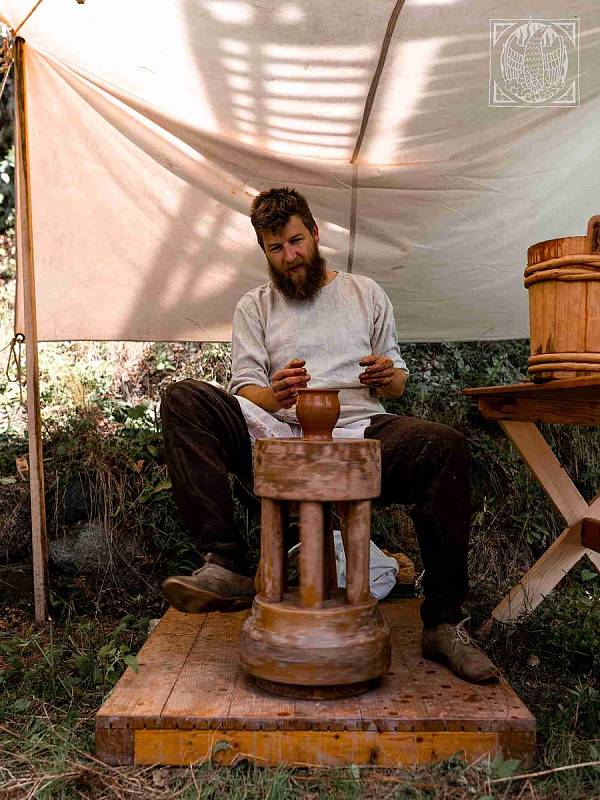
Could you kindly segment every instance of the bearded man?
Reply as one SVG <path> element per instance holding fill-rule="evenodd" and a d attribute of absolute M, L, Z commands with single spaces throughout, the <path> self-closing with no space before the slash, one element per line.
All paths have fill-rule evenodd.
<path fill-rule="evenodd" d="M 300 387 L 339 387 L 341 412 L 333 437 L 364 437 L 381 441 L 383 503 L 410 504 L 425 571 L 424 585 L 422 650 L 424 657 L 445 663 L 460 677 L 473 682 L 494 681 L 498 673 L 487 657 L 473 644 L 462 627 L 462 605 L 468 588 L 467 561 L 470 514 L 470 495 L 467 448 L 463 435 L 445 425 L 386 413 L 379 399 L 395 399 L 403 393 L 409 372 L 398 348 L 392 305 L 380 286 L 367 277 L 328 270 L 319 252 L 319 230 L 305 199 L 295 189 L 275 188 L 257 195 L 252 206 L 251 221 L 266 257 L 271 281 L 243 295 L 234 312 L 232 342 L 232 378 L 227 392 L 201 381 L 185 380 L 166 388 L 161 408 L 167 461 L 175 500 L 206 562 L 190 576 L 171 576 L 164 581 L 162 591 L 167 600 L 182 612 L 197 613 L 251 603 L 255 588 L 248 567 L 247 546 L 236 527 L 227 474 L 234 473 L 247 484 L 252 477 L 252 436 L 299 436 L 300 430 L 294 409 Z"/>

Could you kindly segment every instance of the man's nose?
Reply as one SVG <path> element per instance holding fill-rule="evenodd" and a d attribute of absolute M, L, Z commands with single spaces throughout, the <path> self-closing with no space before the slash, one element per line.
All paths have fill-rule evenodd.
<path fill-rule="evenodd" d="M 284 246 L 284 257 L 287 262 L 291 262 L 295 260 L 296 256 L 295 248 L 292 246 Z"/>

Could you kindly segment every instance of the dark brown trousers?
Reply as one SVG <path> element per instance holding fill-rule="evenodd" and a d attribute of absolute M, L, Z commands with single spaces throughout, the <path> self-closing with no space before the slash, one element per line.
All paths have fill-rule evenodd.
<path fill-rule="evenodd" d="M 469 456 L 463 435 L 448 426 L 405 416 L 377 415 L 363 435 L 382 441 L 382 492 L 378 502 L 410 505 L 424 567 L 424 600 L 421 611 L 424 626 L 458 622 L 462 617 L 461 605 L 468 590 L 467 563 L 470 511 Z M 209 384 L 189 379 L 171 385 L 164 392 L 161 407 L 166 456 L 175 501 L 200 553 L 211 553 L 216 560 L 234 571 L 247 574 L 247 546 L 235 523 L 228 473 L 234 473 L 246 484 L 253 478 L 250 437 L 237 398 Z"/>

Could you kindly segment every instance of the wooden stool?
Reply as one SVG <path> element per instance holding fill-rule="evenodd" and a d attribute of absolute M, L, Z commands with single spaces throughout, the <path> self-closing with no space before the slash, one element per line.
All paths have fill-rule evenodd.
<path fill-rule="evenodd" d="M 390 662 L 390 633 L 369 588 L 370 500 L 380 494 L 380 443 L 375 440 L 351 440 L 266 439 L 255 441 L 254 491 L 261 499 L 261 562 L 259 591 L 241 632 L 241 665 L 265 688 L 275 693 L 298 697 L 319 698 L 349 696 L 366 690 L 388 669 Z M 284 522 L 288 501 L 299 503 L 300 542 L 299 587 L 288 588 Z M 346 522 L 341 526 L 347 563 L 347 586 L 345 591 L 337 589 L 331 506 L 336 503 Z"/>

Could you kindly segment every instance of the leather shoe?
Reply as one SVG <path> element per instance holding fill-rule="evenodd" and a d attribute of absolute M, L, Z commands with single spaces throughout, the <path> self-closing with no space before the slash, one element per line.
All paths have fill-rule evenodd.
<path fill-rule="evenodd" d="M 464 628 L 465 620 L 457 625 L 441 624 L 435 627 L 425 628 L 422 633 L 422 653 L 424 658 L 447 665 L 453 673 L 463 680 L 476 684 L 496 682 L 499 678 L 499 671 L 486 655 L 476 646 Z"/>
<path fill-rule="evenodd" d="M 210 611 L 238 610 L 249 607 L 252 603 L 255 591 L 252 579 L 229 570 L 214 561 L 211 555 L 207 554 L 204 565 L 189 576 L 171 576 L 165 579 L 161 587 L 162 593 L 169 603 L 178 610 L 187 613 L 204 613 Z"/>

